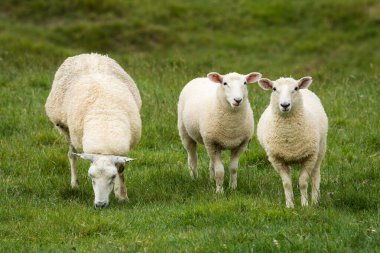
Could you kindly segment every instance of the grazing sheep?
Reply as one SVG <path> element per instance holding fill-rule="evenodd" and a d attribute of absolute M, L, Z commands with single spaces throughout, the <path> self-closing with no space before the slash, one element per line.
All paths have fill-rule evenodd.
<path fill-rule="evenodd" d="M 71 168 L 71 186 L 74 188 L 78 187 L 77 175 L 75 165 L 76 156 L 92 161 L 88 173 L 91 178 L 95 195 L 95 207 L 108 207 L 110 193 L 114 187 L 116 197 L 120 200 L 128 199 L 124 181 L 124 163 L 133 160 L 124 156 L 139 142 L 141 134 L 141 121 L 140 117 L 141 99 L 137 86 L 133 80 L 113 59 L 97 54 L 82 54 L 65 60 L 56 73 L 52 87 L 45 106 L 48 117 L 54 124 L 66 137 L 69 142 L 69 150 L 68 154 Z M 76 150 L 83 150 L 83 154 L 75 154 Z"/>
<path fill-rule="evenodd" d="M 311 176 L 312 182 L 312 203 L 317 205 L 319 198 L 320 176 L 320 166 L 325 154 L 328 125 L 328 120 L 323 107 L 319 99 L 314 93 L 307 89 L 312 82 L 312 77 L 304 77 L 297 81 L 291 78 L 283 78 L 273 81 L 264 78 L 259 80 L 259 85 L 265 90 L 273 90 L 269 106 L 265 110 L 260 119 L 257 128 L 257 135 L 260 142 L 267 154 L 269 160 L 275 169 L 281 176 L 285 193 L 286 205 L 289 209 L 294 207 L 290 165 L 296 163 L 301 163 L 301 168 L 299 182 L 302 206 L 308 206 L 307 188 L 309 176 Z"/>
<path fill-rule="evenodd" d="M 237 172 L 239 157 L 245 151 L 254 130 L 254 124 L 253 113 L 248 98 L 248 93 L 247 84 L 256 82 L 262 74 L 254 72 L 247 75 L 243 75 L 236 73 L 232 73 L 224 75 L 214 72 L 207 74 L 207 78 L 197 78 L 189 82 L 183 89 L 179 97 L 178 110 L 178 124 L 179 134 L 183 144 L 188 153 L 188 163 L 190 174 L 193 178 L 197 177 L 197 153 L 196 149 L 197 143 L 204 144 L 210 158 L 210 163 L 209 170 L 211 179 L 215 177 L 216 181 L 216 192 L 223 192 L 224 170 L 221 158 L 221 151 L 225 149 L 231 150 L 231 158 L 229 167 L 230 173 L 230 177 L 229 186 L 234 190 L 237 186 Z"/>

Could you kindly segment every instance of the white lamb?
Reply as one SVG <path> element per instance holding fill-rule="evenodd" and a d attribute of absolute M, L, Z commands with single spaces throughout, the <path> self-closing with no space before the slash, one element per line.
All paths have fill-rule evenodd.
<path fill-rule="evenodd" d="M 204 144 L 210 159 L 210 163 L 209 170 L 211 179 L 215 177 L 216 183 L 216 192 L 223 192 L 224 170 L 221 157 L 221 151 L 225 149 L 231 150 L 231 158 L 229 166 L 230 174 L 229 186 L 234 190 L 237 186 L 237 172 L 239 157 L 245 151 L 249 141 L 251 139 L 254 129 L 253 113 L 248 98 L 248 93 L 247 84 L 256 82 L 262 74 L 254 72 L 247 75 L 243 75 L 236 73 L 232 73 L 224 75 L 214 72 L 207 74 L 207 78 L 197 78 L 189 82 L 183 89 L 179 97 L 178 110 L 178 124 L 179 134 L 183 144 L 188 153 L 188 163 L 190 174 L 193 178 L 197 177 L 197 152 L 196 147 L 198 143 Z"/>
<path fill-rule="evenodd" d="M 299 182 L 302 206 L 308 206 L 307 188 L 309 176 L 311 176 L 312 182 L 312 203 L 317 205 L 319 198 L 320 176 L 320 166 L 325 154 L 328 125 L 328 120 L 323 107 L 319 99 L 314 93 L 307 89 L 312 82 L 312 77 L 304 77 L 299 80 L 295 80 L 291 78 L 281 78 L 275 81 L 263 78 L 259 80 L 259 85 L 265 90 L 272 90 L 270 105 L 266 108 L 259 121 L 257 128 L 257 135 L 260 142 L 267 154 L 269 160 L 275 169 L 281 176 L 285 193 L 286 205 L 289 209 L 294 207 L 290 165 L 296 163 L 301 163 L 301 168 Z"/>
<path fill-rule="evenodd" d="M 115 195 L 119 200 L 127 199 L 127 193 L 124 181 L 124 163 L 133 159 L 125 157 L 131 149 L 139 142 L 141 134 L 141 121 L 140 117 L 141 99 L 137 86 L 133 80 L 113 59 L 97 54 L 82 54 L 65 60 L 56 73 L 52 87 L 45 106 L 48 117 L 54 124 L 66 137 L 69 142 L 69 150 L 68 154 L 71 168 L 71 186 L 74 188 L 78 187 L 78 183 L 75 162 L 77 156 L 92 161 L 88 173 L 91 178 L 95 195 L 94 207 L 106 207 L 109 203 L 109 195 L 114 187 Z M 83 150 L 84 154 L 75 154 L 76 150 Z"/>

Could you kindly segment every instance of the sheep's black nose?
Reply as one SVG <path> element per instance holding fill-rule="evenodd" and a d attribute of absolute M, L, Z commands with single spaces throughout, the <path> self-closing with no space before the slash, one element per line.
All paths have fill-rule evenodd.
<path fill-rule="evenodd" d="M 290 105 L 290 103 L 281 103 L 281 106 L 285 109 L 289 107 Z"/>
<path fill-rule="evenodd" d="M 242 100 L 242 98 L 234 98 L 234 101 L 239 104 Z"/>
<path fill-rule="evenodd" d="M 108 203 L 106 202 L 98 202 L 96 203 L 95 204 L 95 208 L 104 208 L 108 206 Z"/>

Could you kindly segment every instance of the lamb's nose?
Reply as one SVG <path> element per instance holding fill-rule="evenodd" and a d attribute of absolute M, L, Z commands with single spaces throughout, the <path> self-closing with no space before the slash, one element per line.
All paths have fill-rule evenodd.
<path fill-rule="evenodd" d="M 281 106 L 285 109 L 289 107 L 290 105 L 290 103 L 281 103 Z"/>
<path fill-rule="evenodd" d="M 234 101 L 239 104 L 240 104 L 240 103 L 242 100 L 242 98 L 234 98 Z"/>

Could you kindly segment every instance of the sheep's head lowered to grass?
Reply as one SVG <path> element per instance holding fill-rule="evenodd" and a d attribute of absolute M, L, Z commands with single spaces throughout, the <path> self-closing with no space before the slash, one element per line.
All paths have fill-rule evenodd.
<path fill-rule="evenodd" d="M 278 111 L 282 113 L 288 113 L 292 111 L 292 108 L 295 108 L 301 102 L 301 95 L 299 94 L 299 90 L 308 88 L 312 82 L 312 77 L 304 77 L 298 80 L 294 80 L 293 78 L 281 78 L 275 81 L 270 80 L 265 78 L 260 79 L 258 82 L 261 87 L 265 90 L 272 90 L 271 101 L 274 111 Z"/>
<path fill-rule="evenodd" d="M 222 75 L 216 72 L 211 72 L 206 76 L 212 81 L 220 84 L 223 91 L 224 96 L 227 101 L 233 108 L 241 106 L 246 100 L 248 96 L 247 84 L 257 82 L 261 78 L 261 74 L 257 72 L 253 72 L 246 75 L 242 75 L 237 73 L 231 73 L 224 75 Z"/>
<path fill-rule="evenodd" d="M 90 154 L 85 153 L 81 154 L 74 154 L 83 159 L 88 160 L 92 163 L 88 171 L 88 174 L 92 181 L 93 191 L 94 189 L 95 198 L 94 202 L 95 208 L 103 208 L 109 206 L 109 196 L 113 189 L 115 183 L 115 179 L 118 175 L 118 165 L 124 165 L 125 163 L 134 160 L 131 158 L 119 156 L 107 155 Z"/>

